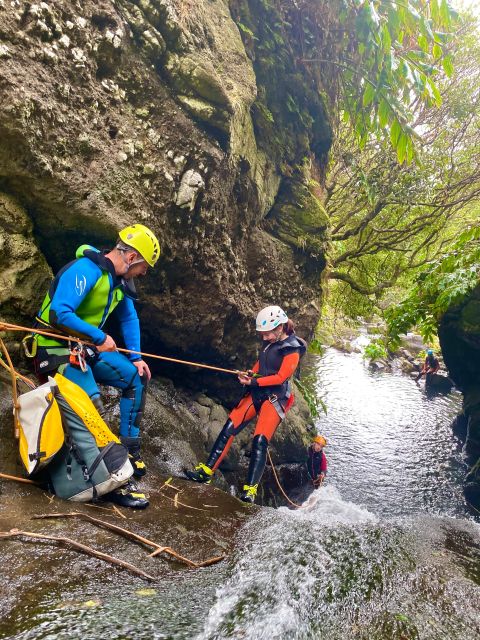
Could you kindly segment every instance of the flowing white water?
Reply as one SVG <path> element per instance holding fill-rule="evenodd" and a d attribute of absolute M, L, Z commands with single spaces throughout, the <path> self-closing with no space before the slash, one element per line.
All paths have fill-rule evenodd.
<path fill-rule="evenodd" d="M 360 357 L 329 351 L 324 358 L 312 360 L 320 375 L 318 391 L 327 401 L 330 413 L 319 420 L 318 428 L 329 438 L 330 483 L 313 493 L 300 510 L 264 510 L 242 530 L 242 543 L 226 581 L 219 587 L 197 640 L 236 638 L 259 640 L 269 638 L 389 639 L 442 638 L 469 640 L 480 636 L 478 605 L 480 598 L 480 527 L 468 518 L 461 488 L 463 469 L 460 445 L 453 439 L 449 425 L 460 406 L 459 394 L 426 398 L 424 391 L 403 375 L 371 374 Z"/>

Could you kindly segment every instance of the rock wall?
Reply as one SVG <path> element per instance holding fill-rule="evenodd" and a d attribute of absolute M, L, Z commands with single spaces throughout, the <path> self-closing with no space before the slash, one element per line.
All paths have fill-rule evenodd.
<path fill-rule="evenodd" d="M 131 222 L 143 222 L 158 234 L 163 252 L 156 268 L 139 285 L 141 299 L 139 305 L 145 350 L 236 368 L 251 366 L 257 350 L 252 318 L 264 304 L 280 303 L 296 321 L 299 334 L 308 339 L 317 323 L 328 240 L 328 220 L 319 199 L 331 134 L 323 97 L 313 86 L 306 70 L 298 66 L 294 40 L 285 33 L 279 3 L 215 0 L 61 0 L 30 2 L 0 0 L 0 318 L 29 324 L 44 295 L 52 274 L 73 258 L 78 244 L 89 243 L 102 249 L 112 248 L 118 230 Z M 178 391 L 153 385 L 149 398 L 150 413 L 145 422 L 146 446 L 152 464 L 161 471 L 175 473 L 205 456 L 225 417 L 225 410 L 206 396 L 213 394 L 229 405 L 239 395 L 235 376 L 212 376 L 189 368 L 159 365 L 155 373 L 172 378 Z M 302 458 L 308 413 L 302 404 L 281 427 L 272 453 L 279 464 L 297 464 Z M 246 470 L 247 433 L 232 450 L 228 471 L 238 477 Z M 14 465 L 9 427 L 3 426 L 3 468 Z M 3 386 L 0 398 L 9 407 L 7 387 Z"/>
<path fill-rule="evenodd" d="M 317 196 L 331 136 L 323 97 L 313 90 L 306 72 L 297 68 L 294 52 L 287 45 L 273 8 L 255 1 L 228 4 L 225 0 L 176 0 L 9 2 L 0 0 L 0 190 L 2 201 L 22 212 L 0 227 L 0 241 L 9 243 L 9 264 L 0 300 L 0 316 L 28 321 L 45 292 L 47 276 L 73 257 L 76 247 L 84 241 L 105 249 L 111 247 L 118 229 L 137 220 L 150 226 L 161 239 L 162 255 L 157 267 L 140 286 L 144 346 L 165 353 L 188 353 L 190 359 L 205 358 L 239 367 L 249 363 L 256 348 L 251 318 L 264 304 L 280 302 L 297 321 L 300 335 L 309 338 L 317 322 L 328 237 L 328 220 Z M 187 373 L 171 370 L 168 375 L 183 378 Z"/>
<path fill-rule="evenodd" d="M 463 423 L 466 422 L 465 445 L 465 451 L 471 464 L 480 459 L 480 283 L 461 303 L 450 308 L 441 319 L 439 330 L 439 336 L 445 363 L 454 382 L 463 393 L 464 415 Z M 480 469 L 466 477 L 466 495 L 478 506 L 480 506 Z"/>

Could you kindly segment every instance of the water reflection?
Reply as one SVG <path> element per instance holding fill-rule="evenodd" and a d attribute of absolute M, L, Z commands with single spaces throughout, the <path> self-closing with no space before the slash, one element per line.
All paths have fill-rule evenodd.
<path fill-rule="evenodd" d="M 461 408 L 461 394 L 454 389 L 449 395 L 429 395 L 410 378 L 401 373 L 371 372 L 359 354 L 346 354 L 330 349 L 321 357 L 310 357 L 306 370 L 316 374 L 317 393 L 327 402 L 328 414 L 319 416 L 317 427 L 329 440 L 330 479 L 346 499 L 366 506 L 379 515 L 406 515 L 426 512 L 465 517 L 468 513 L 461 486 L 465 471 L 460 442 L 453 437 L 450 424 Z"/>

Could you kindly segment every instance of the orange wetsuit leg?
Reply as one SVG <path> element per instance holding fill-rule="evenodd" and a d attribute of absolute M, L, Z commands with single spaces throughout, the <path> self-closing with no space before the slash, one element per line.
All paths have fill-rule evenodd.
<path fill-rule="evenodd" d="M 270 441 L 281 421 L 281 419 L 273 404 L 267 400 L 262 405 L 260 409 L 259 415 L 254 434 L 254 437 L 258 435 L 263 435 Z"/>
<path fill-rule="evenodd" d="M 238 405 L 233 409 L 229 415 L 229 418 L 233 424 L 233 428 L 231 430 L 231 434 L 221 454 L 214 464 L 212 468 L 215 471 L 219 466 L 227 454 L 235 436 L 243 430 L 247 423 L 255 417 L 256 411 L 250 394 L 241 399 Z"/>

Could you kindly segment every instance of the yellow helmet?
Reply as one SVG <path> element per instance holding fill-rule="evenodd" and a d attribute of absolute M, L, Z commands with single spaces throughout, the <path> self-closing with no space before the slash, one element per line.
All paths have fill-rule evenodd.
<path fill-rule="evenodd" d="M 321 435 L 317 435 L 319 436 L 314 437 L 312 441 L 313 443 L 317 443 L 323 446 L 323 447 L 327 446 L 327 441 L 325 437 Z"/>
<path fill-rule="evenodd" d="M 141 224 L 136 224 L 126 227 L 119 232 L 120 239 L 124 244 L 129 246 L 136 250 L 149 265 L 153 267 L 157 261 L 160 255 L 160 246 L 156 237 L 149 228 Z"/>

